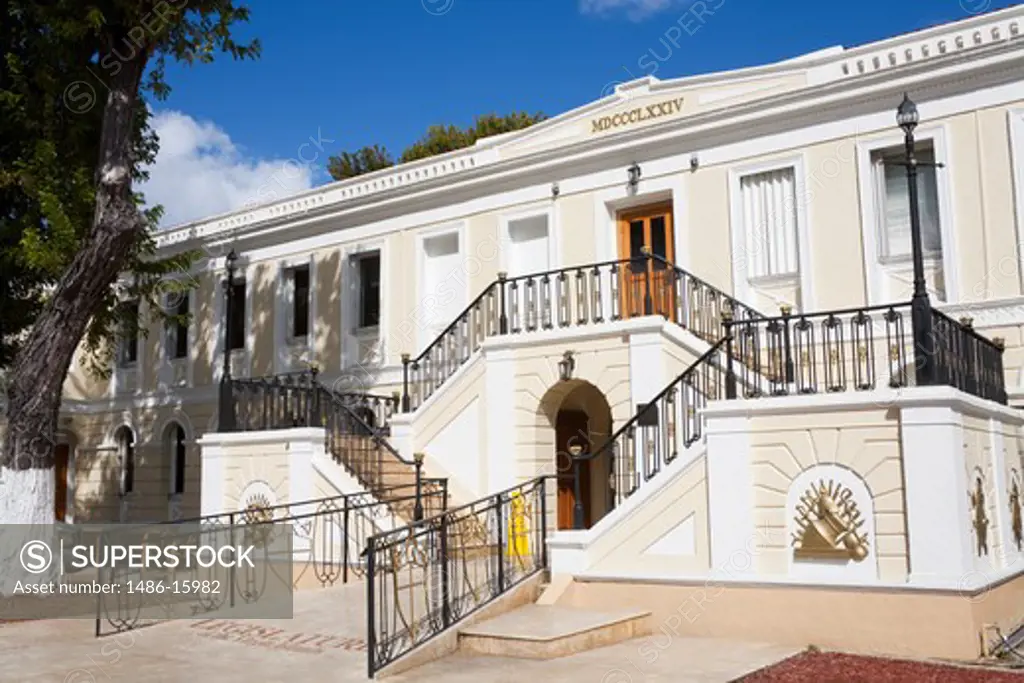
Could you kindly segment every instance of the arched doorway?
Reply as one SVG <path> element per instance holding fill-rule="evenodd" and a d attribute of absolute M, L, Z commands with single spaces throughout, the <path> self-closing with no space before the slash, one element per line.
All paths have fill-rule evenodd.
<path fill-rule="evenodd" d="M 187 440 L 185 428 L 175 420 L 165 427 L 162 442 L 165 462 L 169 473 L 169 481 L 167 493 L 168 505 L 168 518 L 173 521 L 183 518 L 183 497 L 185 493 L 187 464 Z"/>
<path fill-rule="evenodd" d="M 603 393 L 594 385 L 582 380 L 561 381 L 549 390 L 541 402 L 541 410 L 547 415 L 549 423 L 554 432 L 554 456 L 557 479 L 557 526 L 559 530 L 575 528 L 575 517 L 580 514 L 583 528 L 588 528 L 609 512 L 613 500 L 609 489 L 610 460 L 605 457 L 581 461 L 577 483 L 572 452 L 577 448 L 581 455 L 594 453 L 604 445 L 612 430 L 611 409 Z"/>

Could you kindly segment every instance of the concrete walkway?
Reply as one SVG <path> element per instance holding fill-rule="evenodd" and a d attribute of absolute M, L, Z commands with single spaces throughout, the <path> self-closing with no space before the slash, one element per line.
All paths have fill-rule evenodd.
<path fill-rule="evenodd" d="M 366 675 L 364 585 L 356 584 L 337 588 L 297 592 L 295 599 L 295 617 L 291 620 L 248 621 L 223 619 L 172 622 L 97 639 L 93 636 L 94 622 L 86 620 L 37 622 L 0 625 L 0 682 L 25 683 L 269 683 L 311 681 L 365 681 Z M 386 680 L 399 681 L 578 681 L 592 683 L 637 683 L 644 681 L 724 683 L 791 655 L 794 649 L 745 643 L 681 638 L 670 639 L 660 634 L 564 658 L 544 661 L 456 655 Z"/>

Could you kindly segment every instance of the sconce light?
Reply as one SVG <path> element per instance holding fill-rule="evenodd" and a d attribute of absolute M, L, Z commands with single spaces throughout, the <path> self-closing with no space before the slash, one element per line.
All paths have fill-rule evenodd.
<path fill-rule="evenodd" d="M 636 193 L 641 176 L 641 168 L 635 161 L 628 169 L 628 185 L 632 193 Z"/>
<path fill-rule="evenodd" d="M 696 171 L 698 168 L 700 163 L 699 156 L 695 153 L 691 155 L 689 162 L 691 171 Z"/>
<path fill-rule="evenodd" d="M 560 378 L 563 381 L 567 381 L 571 379 L 575 366 L 575 362 L 572 351 L 566 351 L 563 355 L 563 359 L 558 364 L 559 368 Z"/>
<path fill-rule="evenodd" d="M 560 188 L 558 182 L 553 182 L 551 188 L 552 199 L 556 199 L 560 193 Z"/>

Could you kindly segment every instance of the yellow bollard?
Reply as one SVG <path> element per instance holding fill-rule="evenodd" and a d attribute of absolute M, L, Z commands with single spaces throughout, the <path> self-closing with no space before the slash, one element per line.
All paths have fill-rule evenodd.
<path fill-rule="evenodd" d="M 528 509 L 525 501 L 518 490 L 511 493 L 511 508 L 508 525 L 507 555 L 516 557 L 523 568 L 527 567 L 527 559 L 530 555 L 529 540 Z"/>

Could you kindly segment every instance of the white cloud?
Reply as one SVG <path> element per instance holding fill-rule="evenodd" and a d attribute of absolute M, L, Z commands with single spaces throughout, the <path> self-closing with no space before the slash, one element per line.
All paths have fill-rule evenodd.
<path fill-rule="evenodd" d="M 196 120 L 186 114 L 176 111 L 162 111 L 154 114 L 151 124 L 159 136 L 160 148 L 154 164 L 149 169 L 150 179 L 140 186 L 148 205 L 162 204 L 165 211 L 161 224 L 166 227 L 259 203 L 272 201 L 313 186 L 315 163 L 326 164 L 326 157 L 310 161 L 308 153 L 304 155 L 308 164 L 297 159 L 260 159 L 246 156 L 225 131 L 212 122 Z"/>
<path fill-rule="evenodd" d="M 605 14 L 615 11 L 624 11 L 631 20 L 638 21 L 656 13 L 678 5 L 686 4 L 691 0 L 580 0 L 580 9 L 583 13 L 594 14 Z"/>

